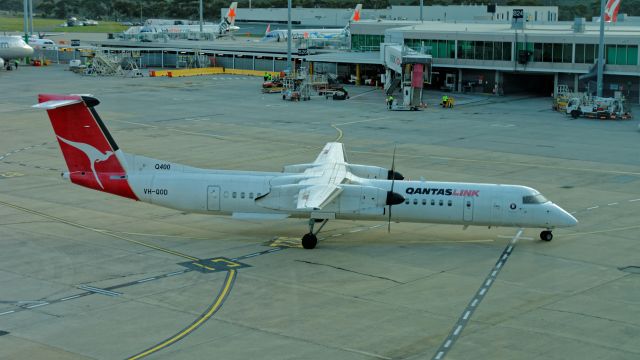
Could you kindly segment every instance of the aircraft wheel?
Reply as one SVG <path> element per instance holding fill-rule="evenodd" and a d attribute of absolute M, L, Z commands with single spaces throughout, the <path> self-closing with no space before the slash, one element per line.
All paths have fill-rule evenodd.
<path fill-rule="evenodd" d="M 551 231 L 542 231 L 540 234 L 540 238 L 541 240 L 549 242 L 550 241 L 553 239 L 553 235 Z"/>
<path fill-rule="evenodd" d="M 308 249 L 313 249 L 316 247 L 317 243 L 317 238 L 314 234 L 310 233 L 306 233 L 302 238 L 302 244 L 303 248 Z"/>

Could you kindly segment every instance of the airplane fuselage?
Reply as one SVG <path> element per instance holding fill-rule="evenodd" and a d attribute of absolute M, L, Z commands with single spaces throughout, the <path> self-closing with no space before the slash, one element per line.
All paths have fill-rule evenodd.
<path fill-rule="evenodd" d="M 355 193 L 349 193 L 318 211 L 279 210 L 261 205 L 257 199 L 270 192 L 272 186 L 283 179 L 300 175 L 294 173 L 231 171 L 201 169 L 135 155 L 125 155 L 129 170 L 127 179 L 138 200 L 182 211 L 207 214 L 228 215 L 241 219 L 269 220 L 289 217 L 302 218 L 386 221 L 388 206 L 376 206 L 374 197 L 380 197 L 380 193 L 366 192 L 366 188 L 376 188 L 391 191 L 392 181 L 388 180 L 359 178 L 359 185 L 354 187 Z M 575 225 L 575 219 L 558 206 L 545 199 L 535 190 L 526 186 L 491 184 L 423 181 L 395 181 L 393 191 L 403 196 L 406 201 L 393 207 L 391 220 L 399 222 L 416 222 L 469 225 L 551 228 Z"/>
<path fill-rule="evenodd" d="M 34 51 L 32 47 L 25 43 L 23 39 L 18 36 L 0 36 L 0 58 L 7 60 L 22 58 L 27 57 L 32 55 Z"/>

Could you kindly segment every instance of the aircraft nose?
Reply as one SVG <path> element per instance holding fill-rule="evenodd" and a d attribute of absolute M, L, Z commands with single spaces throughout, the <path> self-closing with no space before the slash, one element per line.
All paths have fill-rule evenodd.
<path fill-rule="evenodd" d="M 556 213 L 556 223 L 557 221 L 559 227 L 570 227 L 574 226 L 578 224 L 578 220 L 572 215 L 563 209 L 556 205 L 557 210 Z"/>

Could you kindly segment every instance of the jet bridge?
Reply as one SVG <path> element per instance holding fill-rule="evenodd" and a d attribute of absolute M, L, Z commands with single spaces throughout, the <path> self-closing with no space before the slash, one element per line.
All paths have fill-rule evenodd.
<path fill-rule="evenodd" d="M 432 65 L 432 56 L 426 54 L 420 53 L 401 44 L 393 43 L 380 43 L 380 55 L 386 69 L 384 88 L 387 96 L 393 96 L 399 89 L 402 94 L 402 101 L 400 102 L 394 99 L 390 106 L 390 110 L 417 110 L 422 104 L 422 92 L 424 83 L 431 83 Z"/>

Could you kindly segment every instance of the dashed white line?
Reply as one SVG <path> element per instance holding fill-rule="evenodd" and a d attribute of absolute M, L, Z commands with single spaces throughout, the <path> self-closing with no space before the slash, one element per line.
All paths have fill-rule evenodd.
<path fill-rule="evenodd" d="M 435 358 L 437 360 L 441 359 L 444 354 L 444 352 L 440 351 L 442 352 L 439 352 Z"/>
<path fill-rule="evenodd" d="M 640 201 L 640 197 L 639 199 L 635 199 L 629 200 L 627 201 L 632 202 Z"/>
<path fill-rule="evenodd" d="M 0 313 L 0 316 L 13 313 L 16 311 L 14 310 L 9 310 L 11 311 L 7 311 Z"/>
<path fill-rule="evenodd" d="M 332 237 L 337 237 L 343 235 L 341 234 L 336 234 L 332 235 Z"/>
<path fill-rule="evenodd" d="M 503 263 L 502 261 L 498 263 L 497 262 L 496 269 L 500 269 Z M 494 275 L 492 274 L 492 276 L 496 276 Z"/>
<path fill-rule="evenodd" d="M 592 206 L 594 207 L 590 207 L 585 210 L 591 210 L 599 208 L 599 206 Z"/>
<path fill-rule="evenodd" d="M 486 292 L 486 287 L 485 289 L 484 287 L 480 290 L 479 295 L 483 296 Z"/>
<path fill-rule="evenodd" d="M 245 258 L 249 258 L 253 257 L 258 256 L 261 254 L 259 253 L 252 253 L 254 254 L 250 254 L 243 257 Z"/>
<path fill-rule="evenodd" d="M 456 336 L 458 336 L 458 335 L 462 329 L 462 325 L 458 325 L 458 326 L 454 332 L 453 334 Z"/>
<path fill-rule="evenodd" d="M 355 230 L 351 230 L 348 232 L 353 233 L 354 233 L 362 231 L 364 229 L 353 229 Z"/>
<path fill-rule="evenodd" d="M 27 309 L 31 309 L 42 306 L 47 305 L 50 303 L 48 302 L 44 302 L 42 303 L 31 305 L 26 307 Z"/>
<path fill-rule="evenodd" d="M 167 277 L 177 275 L 182 273 L 185 271 L 175 271 L 177 272 L 173 272 L 165 275 Z"/>
<path fill-rule="evenodd" d="M 451 344 L 452 341 L 451 340 L 447 340 L 445 344 L 444 345 L 445 348 L 448 348 Z"/>
<path fill-rule="evenodd" d="M 146 282 L 153 280 L 157 279 L 155 278 L 157 277 L 153 277 L 149 278 L 143 279 L 137 281 L 137 283 L 141 283 Z"/>
<path fill-rule="evenodd" d="M 469 317 L 471 313 L 471 311 L 468 311 L 464 314 L 463 319 L 463 320 L 467 320 Z"/>
<path fill-rule="evenodd" d="M 512 251 L 513 247 L 511 244 L 507 249 L 507 253 L 510 253 Z"/>
<path fill-rule="evenodd" d="M 60 301 L 65 301 L 77 298 L 81 296 L 82 295 L 76 295 L 72 296 L 60 299 Z"/>
<path fill-rule="evenodd" d="M 471 304 L 471 307 L 475 307 L 477 304 L 479 300 L 477 299 L 479 298 L 475 298 Z"/>
<path fill-rule="evenodd" d="M 495 277 L 497 273 L 497 270 L 494 270 L 491 274 L 492 277 Z M 500 262 L 499 264 L 501 264 Z"/>
<path fill-rule="evenodd" d="M 491 284 L 492 280 L 493 279 L 489 279 L 485 282 L 485 286 L 487 286 L 487 287 Z"/>
<path fill-rule="evenodd" d="M 618 204 L 618 202 L 616 202 L 607 204 L 609 206 L 619 205 Z"/>
<path fill-rule="evenodd" d="M 502 260 L 506 260 L 508 256 L 508 254 L 504 254 L 501 259 Z"/>

